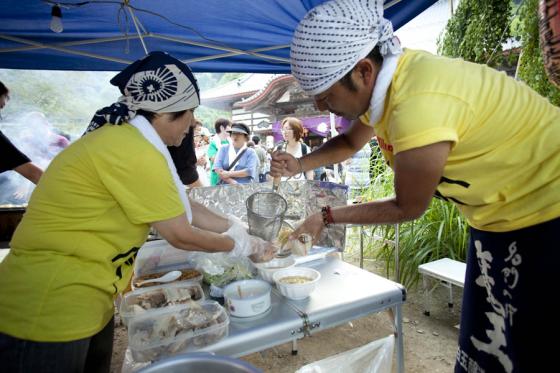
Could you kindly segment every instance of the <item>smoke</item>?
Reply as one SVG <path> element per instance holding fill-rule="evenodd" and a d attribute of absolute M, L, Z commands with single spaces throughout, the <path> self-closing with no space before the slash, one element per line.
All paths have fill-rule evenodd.
<path fill-rule="evenodd" d="M 56 155 L 69 144 L 69 140 L 53 127 L 49 122 L 44 114 L 40 112 L 30 112 L 13 117 L 1 123 L 1 130 L 20 151 L 27 155 L 35 165 L 45 170 Z M 35 185 L 14 171 L 6 171 L 0 175 L 0 205 L 21 205 L 27 203 L 35 186 Z"/>

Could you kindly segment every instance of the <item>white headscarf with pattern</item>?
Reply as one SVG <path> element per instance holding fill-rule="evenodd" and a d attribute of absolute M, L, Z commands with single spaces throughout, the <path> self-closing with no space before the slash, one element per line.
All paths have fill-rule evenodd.
<path fill-rule="evenodd" d="M 303 90 L 309 95 L 316 95 L 325 91 L 349 72 L 359 60 L 365 58 L 375 46 L 379 46 L 380 52 L 383 57 L 402 54 L 402 50 L 399 41 L 393 35 L 393 28 L 391 22 L 383 17 L 383 0 L 331 0 L 316 7 L 309 11 L 297 27 L 291 45 L 291 71 Z"/>

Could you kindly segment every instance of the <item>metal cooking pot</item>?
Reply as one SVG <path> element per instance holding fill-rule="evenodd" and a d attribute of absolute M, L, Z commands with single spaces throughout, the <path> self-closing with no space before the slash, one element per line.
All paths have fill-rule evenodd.
<path fill-rule="evenodd" d="M 196 352 L 176 356 L 161 360 L 137 372 L 140 373 L 198 373 L 202 372 L 207 373 L 263 373 L 262 371 L 243 361 L 224 356 L 219 356 L 203 352 Z"/>

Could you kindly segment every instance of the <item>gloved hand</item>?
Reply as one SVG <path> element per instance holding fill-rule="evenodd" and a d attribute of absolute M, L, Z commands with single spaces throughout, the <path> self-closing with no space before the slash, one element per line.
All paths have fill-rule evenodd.
<path fill-rule="evenodd" d="M 234 240 L 234 248 L 229 253 L 230 256 L 251 256 L 251 260 L 254 262 L 259 262 L 268 261 L 272 259 L 276 252 L 277 246 L 258 237 L 249 235 L 246 229 L 241 224 L 234 222 L 228 230 L 223 234 L 227 235 Z"/>
<path fill-rule="evenodd" d="M 253 254 L 251 247 L 251 237 L 243 226 L 237 222 L 233 222 L 228 230 L 224 234 L 230 237 L 234 242 L 234 248 L 229 253 L 230 256 L 244 256 L 246 257 Z"/>
<path fill-rule="evenodd" d="M 232 224 L 237 224 L 241 226 L 246 230 L 248 230 L 248 224 L 243 221 L 237 217 L 233 215 L 228 215 L 228 220 L 230 223 L 230 228 Z"/>
<path fill-rule="evenodd" d="M 251 240 L 251 246 L 252 254 L 249 259 L 255 263 L 267 262 L 273 259 L 279 248 L 279 246 L 272 243 L 264 240 L 259 237 L 255 236 L 250 236 Z"/>

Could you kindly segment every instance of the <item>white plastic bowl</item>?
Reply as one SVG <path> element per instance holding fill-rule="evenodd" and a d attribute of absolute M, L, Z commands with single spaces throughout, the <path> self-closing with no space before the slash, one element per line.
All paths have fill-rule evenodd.
<path fill-rule="evenodd" d="M 307 298 L 314 290 L 318 281 L 320 280 L 321 276 L 319 272 L 311 268 L 303 267 L 293 267 L 291 268 L 283 269 L 278 271 L 273 274 L 273 279 L 277 287 L 281 294 L 290 299 L 299 300 Z M 283 282 L 282 280 L 288 277 L 292 277 L 293 276 L 302 276 L 311 279 L 309 282 L 299 283 L 292 284 Z"/>
<path fill-rule="evenodd" d="M 225 300 L 224 304 L 230 315 L 238 317 L 252 317 L 266 312 L 271 307 L 271 285 L 264 281 L 256 279 L 249 279 L 232 282 L 224 288 L 224 296 Z"/>
<path fill-rule="evenodd" d="M 275 258 L 268 262 L 262 263 L 253 263 L 258 270 L 260 277 L 266 281 L 270 283 L 274 283 L 273 274 L 280 270 L 288 268 L 294 267 L 296 262 L 294 258 L 290 256 L 283 258 Z"/>

